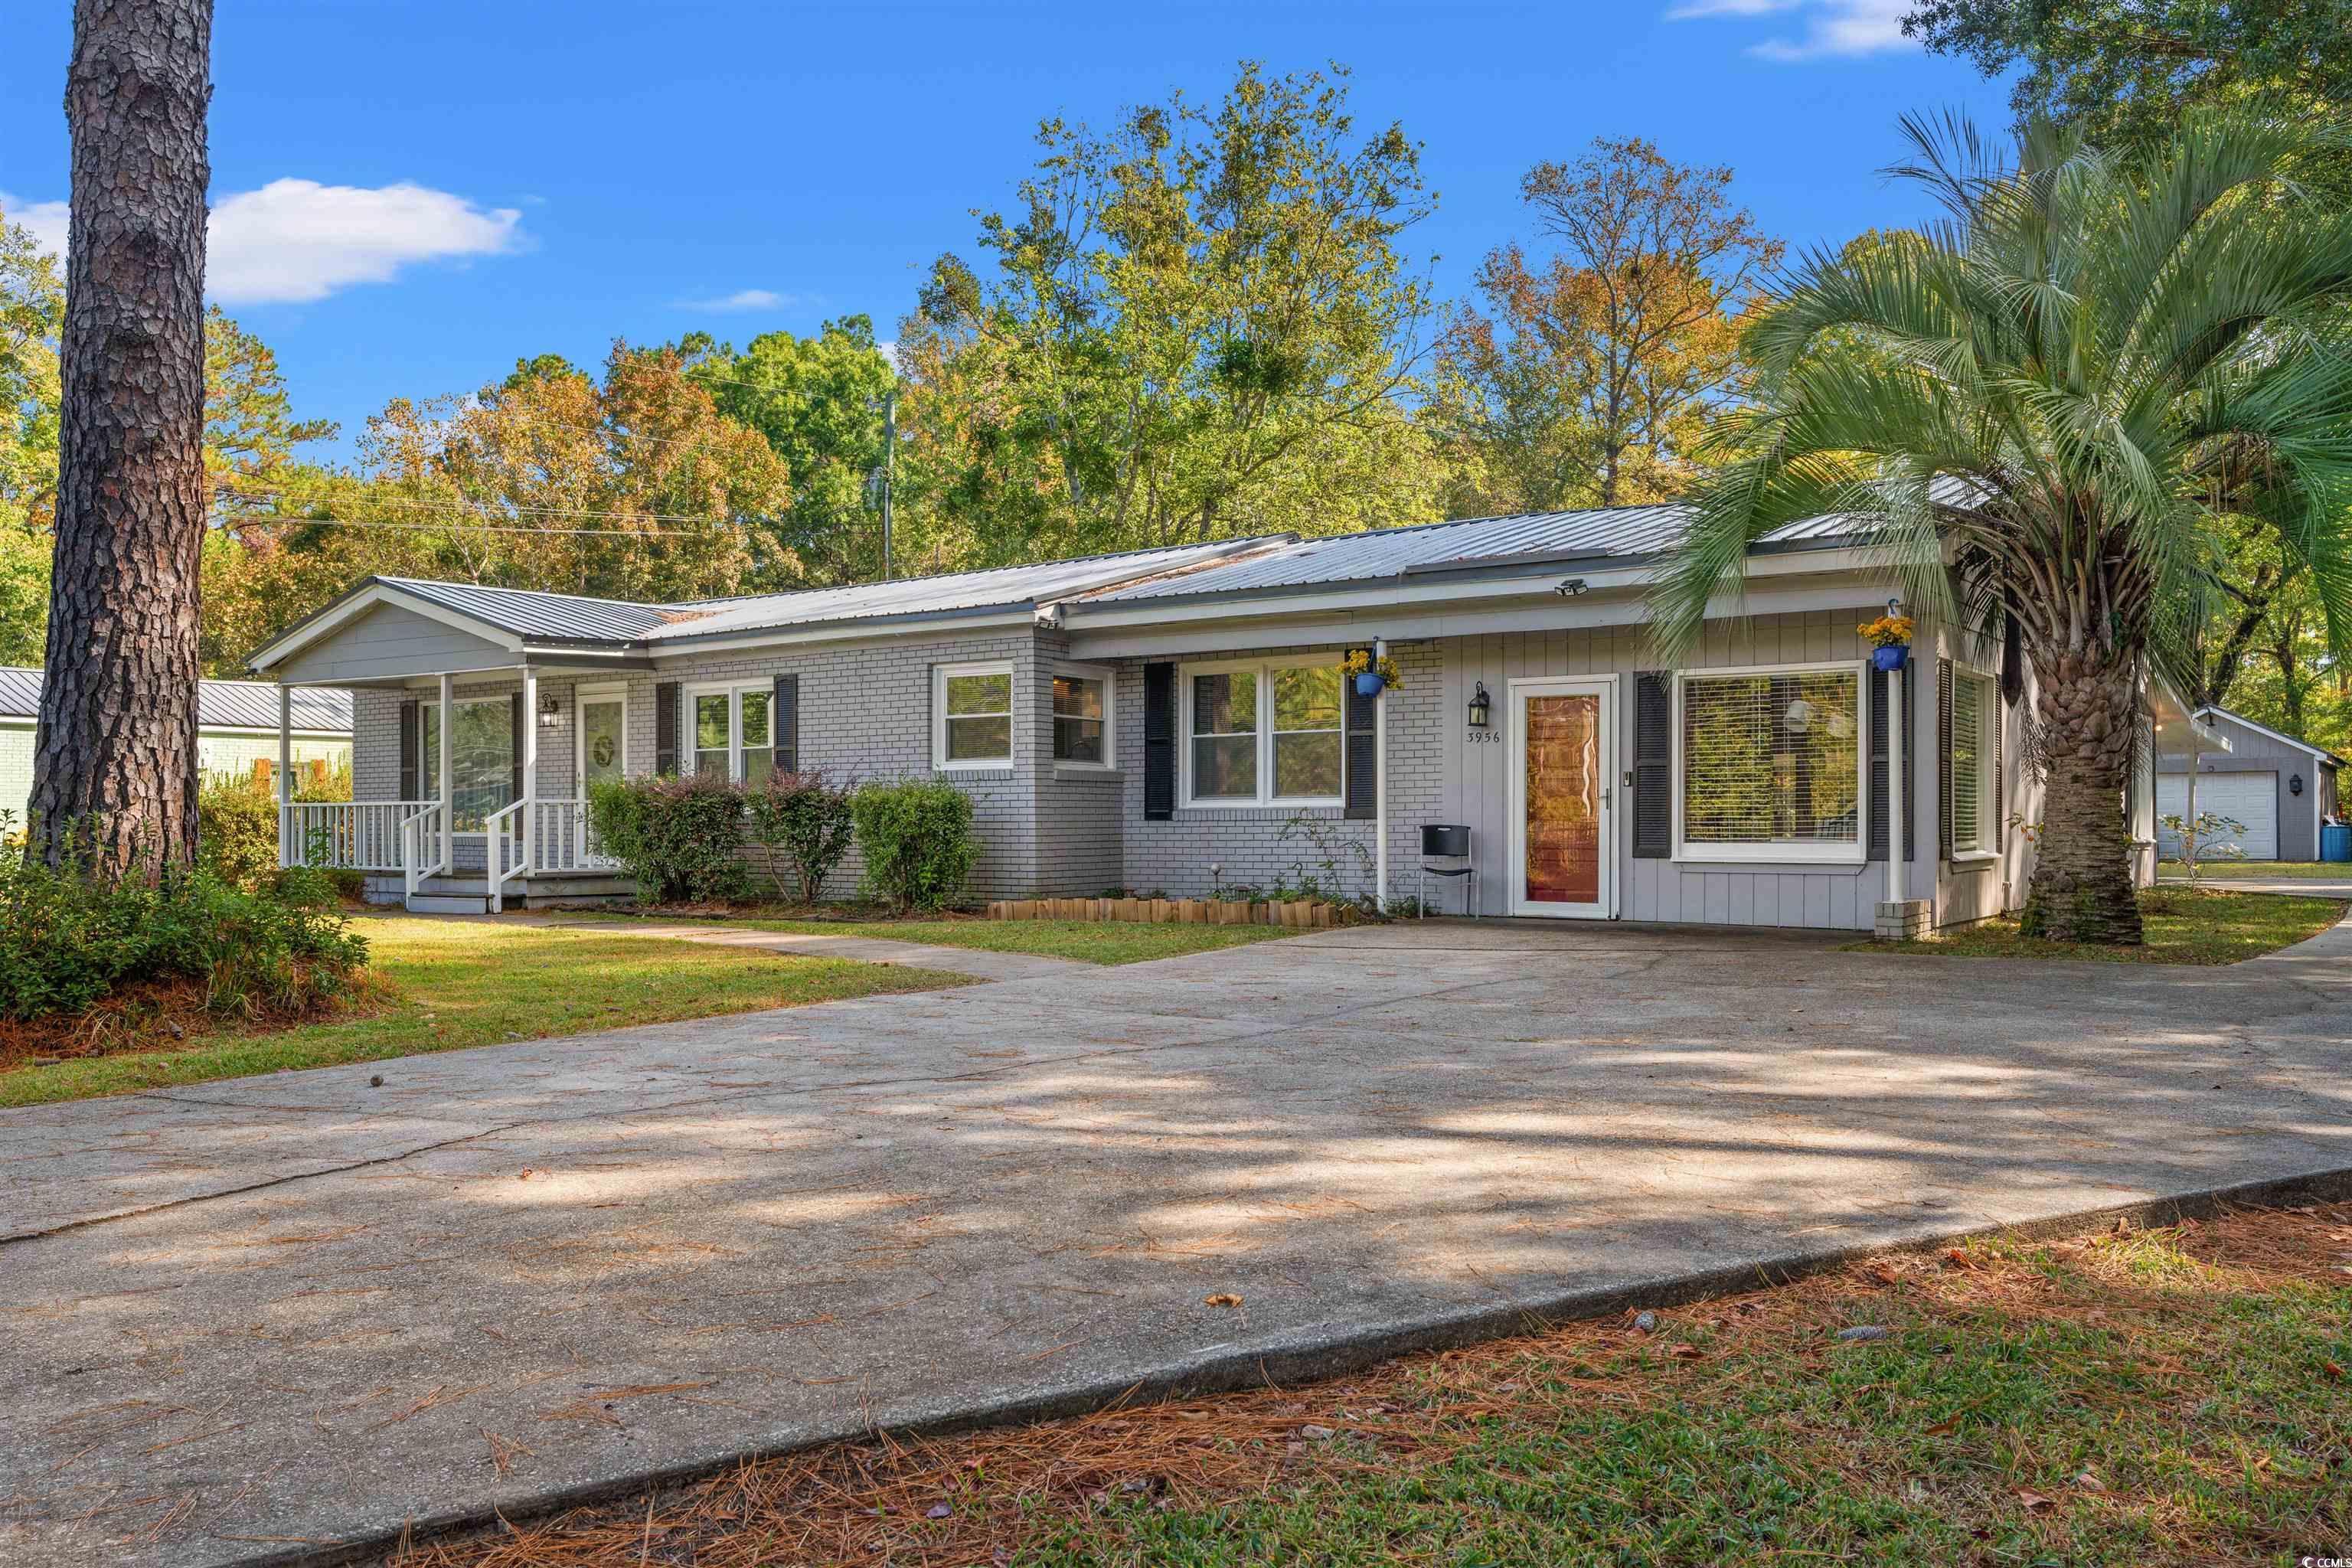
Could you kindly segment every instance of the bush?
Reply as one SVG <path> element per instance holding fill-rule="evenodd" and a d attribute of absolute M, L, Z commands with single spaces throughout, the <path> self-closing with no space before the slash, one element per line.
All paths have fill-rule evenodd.
<path fill-rule="evenodd" d="M 814 904 L 821 897 L 824 884 L 844 859 L 850 846 L 853 824 L 850 793 L 831 784 L 821 773 L 777 773 L 744 792 L 754 837 L 790 862 L 798 881 L 802 902 Z"/>
<path fill-rule="evenodd" d="M 850 797 L 856 838 L 864 861 L 866 890 L 901 911 L 910 909 L 937 910 L 954 900 L 962 891 L 981 848 L 972 830 L 972 805 L 969 796 L 950 784 L 936 781 L 908 780 L 862 784 Z"/>
<path fill-rule="evenodd" d="M 0 866 L 0 1018 L 21 1021 L 79 1016 L 122 987 L 144 982 L 200 982 L 207 1011 L 251 1017 L 310 1014 L 352 996 L 366 962 L 367 944 L 336 907 L 332 886 L 317 873 L 299 869 L 271 876 L 256 890 L 238 888 L 205 868 L 159 880 L 90 880 L 73 867 L 54 870 L 37 862 L 11 858 Z"/>
<path fill-rule="evenodd" d="M 199 786 L 199 864 L 223 881 L 249 890 L 276 876 L 278 866 L 278 810 L 273 784 L 258 773 L 209 773 Z M 349 766 L 315 763 L 297 768 L 295 799 L 303 802 L 349 801 L 352 797 Z"/>
<path fill-rule="evenodd" d="M 749 877 L 741 857 L 744 792 L 731 782 L 694 774 L 602 781 L 590 788 L 591 821 L 606 852 L 620 861 L 637 884 L 640 898 L 652 902 L 732 900 L 749 896 Z"/>

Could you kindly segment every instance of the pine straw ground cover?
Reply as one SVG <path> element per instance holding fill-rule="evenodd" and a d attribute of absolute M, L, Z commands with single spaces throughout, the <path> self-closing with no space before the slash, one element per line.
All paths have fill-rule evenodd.
<path fill-rule="evenodd" d="M 2278 1562 L 2352 1546 L 2352 1205 L 2235 1211 L 2215 1221 L 2032 1244 L 1997 1239 L 1862 1262 L 1792 1285 L 1658 1311 L 1650 1333 L 1627 1321 L 1581 1323 L 1472 1349 L 1402 1359 L 1329 1383 L 1111 1410 L 1088 1417 L 956 1437 L 876 1437 L 740 1467 L 720 1478 L 485 1539 L 396 1553 L 395 1568 L 622 1568 L 625 1565 L 889 1564 L 908 1568 L 1097 1564 L 1400 1563 L 1524 1568 L 1569 1563 L 2173 1564 Z"/>

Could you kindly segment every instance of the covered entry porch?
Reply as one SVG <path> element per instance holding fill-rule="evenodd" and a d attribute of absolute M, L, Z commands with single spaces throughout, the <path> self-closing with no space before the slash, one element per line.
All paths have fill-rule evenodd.
<path fill-rule="evenodd" d="M 388 679 L 337 682 L 354 692 L 353 800 L 299 801 L 290 761 L 294 682 L 278 685 L 279 765 L 277 771 L 279 863 L 362 872 L 370 901 L 401 904 L 416 912 L 497 912 L 509 907 L 624 900 L 635 889 L 597 840 L 586 795 L 591 781 L 622 773 L 627 756 L 628 690 L 606 670 L 527 664 Z"/>

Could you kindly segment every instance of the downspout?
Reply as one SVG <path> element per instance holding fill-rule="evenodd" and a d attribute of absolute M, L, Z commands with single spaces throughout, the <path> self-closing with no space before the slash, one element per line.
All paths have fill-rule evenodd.
<path fill-rule="evenodd" d="M 1388 759 L 1385 741 L 1387 689 L 1384 685 L 1375 698 L 1375 816 L 1376 905 L 1379 911 L 1386 912 L 1390 900 L 1389 847 L 1387 792 Z M 1384 640 L 1375 638 L 1372 655 L 1375 669 L 1386 656 Z"/>

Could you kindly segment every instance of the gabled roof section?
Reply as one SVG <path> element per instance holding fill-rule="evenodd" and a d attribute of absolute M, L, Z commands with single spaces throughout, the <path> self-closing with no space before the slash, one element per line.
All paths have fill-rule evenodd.
<path fill-rule="evenodd" d="M 2291 736 L 2231 710 L 2210 704 L 2197 710 L 2200 719 L 2222 719 L 2306 752 L 2332 765 L 2343 766 L 2343 758 L 2315 743 Z"/>
<path fill-rule="evenodd" d="M 258 729 L 275 731 L 278 724 L 278 687 L 268 683 L 206 679 L 199 682 L 199 729 Z M 349 735 L 352 729 L 352 703 L 349 692 L 331 689 L 297 689 L 292 699 L 292 728 L 301 733 Z M 38 668 L 0 667 L 0 718 L 31 720 L 38 716 L 44 672 Z"/>
<path fill-rule="evenodd" d="M 529 638 L 581 642 L 630 641 L 655 631 L 681 613 L 675 607 L 527 590 L 400 577 L 373 579 L 470 619 Z"/>

